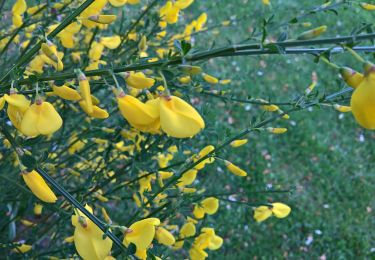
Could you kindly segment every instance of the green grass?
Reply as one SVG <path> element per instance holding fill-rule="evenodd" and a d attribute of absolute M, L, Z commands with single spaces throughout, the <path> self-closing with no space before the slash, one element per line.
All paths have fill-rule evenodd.
<path fill-rule="evenodd" d="M 220 211 L 209 222 L 225 240 L 223 248 L 210 254 L 211 259 L 274 259 L 285 258 L 296 259 L 307 258 L 315 259 L 325 256 L 329 259 L 375 258 L 374 248 L 375 234 L 372 230 L 375 221 L 373 214 L 375 203 L 373 192 L 375 181 L 375 171 L 373 167 L 375 146 L 373 133 L 359 128 L 351 114 L 342 115 L 331 108 L 314 107 L 311 111 L 303 111 L 292 114 L 289 121 L 279 121 L 272 126 L 288 127 L 289 131 L 286 135 L 272 136 L 265 134 L 254 134 L 250 136 L 248 144 L 233 151 L 227 150 L 234 155 L 229 159 L 245 168 L 250 174 L 246 181 L 230 175 L 227 171 L 218 171 L 216 165 L 205 170 L 204 183 L 215 183 L 211 188 L 216 191 L 231 192 L 243 191 L 246 195 L 237 197 L 237 199 L 249 198 L 249 202 L 280 201 L 289 204 L 292 208 L 292 214 L 286 219 L 271 219 L 259 224 L 252 219 L 252 209 L 246 205 L 222 201 Z M 210 60 L 207 65 L 207 72 L 222 78 L 232 78 L 232 84 L 220 87 L 237 95 L 269 98 L 273 101 L 289 101 L 305 90 L 311 82 L 311 72 L 316 72 L 319 79 L 317 89 L 320 93 L 333 93 L 343 86 L 336 71 L 322 63 L 316 64 L 311 56 L 269 56 L 240 57 Z M 278 24 L 301 14 L 302 10 L 321 4 L 321 1 L 272 1 L 272 9 L 262 6 L 261 1 L 222 1 L 213 9 L 209 3 L 200 3 L 199 11 L 207 11 L 211 24 L 217 23 L 217 19 L 234 15 L 238 17 L 249 16 L 235 26 L 221 29 L 219 35 L 197 36 L 197 46 L 208 41 L 220 46 L 226 44 L 228 40 L 235 43 L 245 39 L 255 27 L 259 31 L 262 17 L 275 13 L 274 22 Z M 312 22 L 312 28 L 324 24 L 329 25 L 325 37 L 350 34 L 353 29 L 371 21 L 374 15 L 355 6 L 348 8 L 337 8 L 338 16 L 332 12 L 319 13 L 305 18 L 300 22 Z M 226 114 L 208 113 L 216 123 L 211 128 L 228 128 L 227 119 L 233 117 L 233 124 L 229 127 L 231 132 L 238 132 L 247 126 L 253 116 L 259 115 L 259 110 L 253 106 L 247 111 L 242 104 L 226 103 Z M 279 32 L 286 31 L 293 37 L 307 29 L 297 24 L 269 32 L 269 38 L 277 39 Z M 333 58 L 339 64 L 352 66 L 359 70 L 361 65 L 346 53 Z M 267 185 L 271 185 L 275 189 L 292 189 L 292 194 L 254 194 L 253 191 L 267 189 Z M 213 109 L 213 105 L 207 105 L 207 111 Z M 313 238 L 312 243 L 306 243 L 309 237 Z M 235 185 L 226 186 L 229 181 Z M 216 103 L 223 108 L 223 104 Z"/>
<path fill-rule="evenodd" d="M 375 244 L 374 219 L 375 201 L 373 196 L 375 184 L 375 171 L 373 165 L 375 158 L 375 133 L 359 128 L 351 114 L 340 114 L 331 107 L 317 107 L 291 114 L 291 119 L 274 121 L 270 126 L 288 128 L 288 133 L 281 135 L 273 135 L 265 133 L 250 133 L 248 144 L 238 148 L 228 148 L 220 155 L 245 169 L 249 175 L 245 178 L 240 178 L 229 173 L 219 160 L 199 172 L 196 188 L 206 188 L 207 193 L 232 193 L 238 195 L 230 197 L 221 197 L 219 213 L 204 219 L 200 227 L 207 226 L 214 227 L 217 234 L 225 239 L 221 250 L 209 251 L 209 259 L 319 259 L 371 259 L 375 258 Z M 260 0 L 232 0 L 198 1 L 184 12 L 184 20 L 189 21 L 198 17 L 201 12 L 208 12 L 209 26 L 217 24 L 223 20 L 236 17 L 241 19 L 231 26 L 196 35 L 194 48 L 204 50 L 211 46 L 225 46 L 229 43 L 239 43 L 251 36 L 254 30 L 258 38 L 253 41 L 258 43 L 263 19 L 274 15 L 267 39 L 276 40 L 282 32 L 287 32 L 291 40 L 304 31 L 322 25 L 327 25 L 328 29 L 324 36 L 349 35 L 352 31 L 372 22 L 375 14 L 361 10 L 357 5 L 337 7 L 338 16 L 334 11 L 320 12 L 305 17 L 294 24 L 276 26 L 305 13 L 324 1 L 313 1 L 271 0 L 272 7 L 263 6 Z M 211 89 L 223 90 L 239 98 L 253 97 L 280 102 L 291 101 L 299 95 L 310 85 L 312 74 L 316 72 L 318 79 L 316 94 L 333 93 L 345 86 L 335 70 L 323 63 L 315 63 L 313 57 L 308 55 L 266 55 L 260 56 L 217 58 L 201 64 L 206 72 L 223 79 L 232 78 L 232 84 L 211 86 Z M 272 114 L 261 111 L 257 106 L 230 102 L 224 103 L 218 99 L 204 96 L 192 91 L 191 96 L 202 101 L 204 115 L 207 126 L 202 135 L 181 145 L 182 149 L 191 149 L 197 151 L 209 142 L 216 145 L 228 136 L 237 133 L 249 126 L 254 116 L 258 120 L 267 118 Z M 47 225 L 38 225 L 32 232 L 37 235 L 46 231 L 57 235 L 49 246 L 37 242 L 36 248 L 30 254 L 39 256 L 54 255 L 67 257 L 75 253 L 74 245 L 60 243 L 74 232 L 70 224 L 70 213 L 53 205 L 45 205 L 46 210 L 55 212 L 60 216 Z M 10 162 L 3 171 L 4 201 L 22 201 L 27 203 L 20 204 L 18 216 L 31 216 L 33 202 L 38 201 L 24 185 L 21 177 L 10 171 Z M 138 190 L 138 182 L 132 186 L 118 191 L 113 195 L 124 198 L 112 205 L 110 215 L 117 224 L 125 224 L 136 210 L 131 195 Z M 253 218 L 253 204 L 281 201 L 291 206 L 293 212 L 285 219 L 271 218 L 261 223 L 256 223 Z M 67 181 L 56 173 L 52 175 L 70 191 L 84 191 L 93 184 L 92 171 L 85 170 L 81 183 L 75 177 Z M 157 163 L 146 156 L 134 161 L 135 168 L 126 173 L 126 180 L 136 176 L 140 170 L 154 171 Z M 362 65 L 348 54 L 333 56 L 333 62 L 360 70 Z M 191 207 L 177 209 L 177 215 L 171 207 L 170 224 L 181 224 L 184 215 L 191 215 Z M 178 141 L 163 137 L 157 150 L 162 150 Z M 187 250 L 172 253 L 171 259 L 188 258 Z M 156 255 L 169 252 L 156 246 L 150 251 Z M 48 148 L 48 143 L 32 150 L 37 154 Z M 290 192 L 263 193 L 271 188 L 275 190 L 290 190 Z M 308 29 L 301 26 L 302 22 L 311 22 L 312 26 Z M 32 243 L 40 239 L 31 236 L 26 238 Z M 179 154 L 175 161 L 187 158 Z M 125 124 L 122 118 L 114 124 Z M 2 226 L 7 227 L 8 223 L 5 217 Z M 88 202 L 93 204 L 96 198 L 89 198 Z M 176 26 L 180 33 L 184 26 Z M 76 197 L 86 203 L 86 198 Z M 179 203 L 172 199 L 172 206 Z M 95 211 L 100 217 L 99 206 Z M 2 237 L 9 236 L 3 231 Z M 104 97 L 103 91 L 97 92 Z"/>

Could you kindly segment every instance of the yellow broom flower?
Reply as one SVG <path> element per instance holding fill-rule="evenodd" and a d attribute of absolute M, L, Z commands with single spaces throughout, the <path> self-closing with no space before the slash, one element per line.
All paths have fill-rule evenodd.
<path fill-rule="evenodd" d="M 272 203 L 271 206 L 261 206 L 256 208 L 254 212 L 254 219 L 258 222 L 264 221 L 273 215 L 278 218 L 283 218 L 287 217 L 290 213 L 292 209 L 288 206 L 282 203 L 276 202 L 277 203 Z"/>
<path fill-rule="evenodd" d="M 12 249 L 12 252 L 18 253 L 22 253 L 22 254 L 27 252 L 31 250 L 32 249 L 32 245 L 24 244 L 22 244 L 16 247 L 17 248 Z"/>
<path fill-rule="evenodd" d="M 271 133 L 276 134 L 282 134 L 286 132 L 287 132 L 287 128 L 279 128 L 267 127 L 266 130 Z"/>
<path fill-rule="evenodd" d="M 366 63 L 365 67 L 366 71 L 366 75 L 362 81 L 354 91 L 351 98 L 351 104 L 352 112 L 357 122 L 363 127 L 369 129 L 375 129 L 375 66 L 370 63 Z"/>
<path fill-rule="evenodd" d="M 238 147 L 243 145 L 247 143 L 248 141 L 248 139 L 238 139 L 233 141 L 229 144 L 233 147 Z"/>
<path fill-rule="evenodd" d="M 127 0 L 109 0 L 110 4 L 115 7 L 120 7 L 126 4 L 127 2 Z"/>
<path fill-rule="evenodd" d="M 40 216 L 42 213 L 43 206 L 42 204 L 36 203 L 34 206 L 33 211 L 36 216 Z"/>
<path fill-rule="evenodd" d="M 350 106 L 344 106 L 337 104 L 335 104 L 334 107 L 336 110 L 342 113 L 344 113 L 351 112 L 352 110 Z"/>
<path fill-rule="evenodd" d="M 124 74 L 126 82 L 129 86 L 134 88 L 139 89 L 149 88 L 154 85 L 155 81 L 154 79 L 146 77 L 142 72 L 132 72 Z"/>
<path fill-rule="evenodd" d="M 121 37 L 117 35 L 113 35 L 115 36 L 103 37 L 101 37 L 100 40 L 100 44 L 101 44 L 107 48 L 112 49 L 116 49 L 121 43 Z"/>
<path fill-rule="evenodd" d="M 111 250 L 112 246 L 112 240 L 108 237 L 103 238 L 104 232 L 81 212 L 78 210 L 76 210 L 76 214 L 71 217 L 72 224 L 75 228 L 74 235 L 74 243 L 77 251 L 80 256 L 85 260 L 101 260 L 108 256 Z M 91 213 L 93 213 L 92 208 L 86 204 L 85 208 Z"/>
<path fill-rule="evenodd" d="M 81 98 L 80 94 L 74 89 L 69 87 L 65 84 L 66 85 L 60 86 L 53 85 L 52 87 L 53 93 L 61 98 L 66 99 L 64 100 L 77 101 L 81 99 Z"/>
<path fill-rule="evenodd" d="M 36 197 L 37 197 L 41 200 L 47 203 L 55 203 L 57 199 L 57 198 L 53 192 L 49 187 L 42 177 L 42 176 L 38 175 L 40 174 L 34 170 L 28 173 L 26 172 L 22 173 L 22 176 L 26 184 Z"/>
<path fill-rule="evenodd" d="M 30 106 L 30 102 L 24 95 L 13 93 L 9 95 L 5 94 L 4 97 L 8 104 L 7 113 L 9 118 L 14 126 L 15 127 L 16 127 L 19 131 L 21 127 L 21 123 L 25 113 L 29 107 Z"/>
<path fill-rule="evenodd" d="M 122 115 L 129 123 L 131 125 L 136 128 L 140 128 L 150 126 L 157 126 L 159 118 L 159 114 L 158 105 L 159 99 L 153 100 L 149 100 L 153 102 L 144 103 L 139 100 L 133 96 L 127 95 L 121 90 L 119 95 L 118 93 L 117 100 L 119 109 Z"/>
<path fill-rule="evenodd" d="M 89 20 L 96 23 L 103 24 L 110 24 L 116 20 L 117 16 L 115 15 L 91 15 L 93 16 L 89 16 L 88 19 Z"/>
<path fill-rule="evenodd" d="M 204 121 L 198 112 L 189 104 L 183 100 L 178 97 L 173 96 L 160 97 L 160 120 L 161 128 L 164 132 L 170 136 L 178 138 L 183 138 L 192 137 L 200 132 L 205 126 Z"/>
<path fill-rule="evenodd" d="M 177 22 L 178 21 L 179 13 L 180 9 L 174 5 L 172 1 L 167 1 L 167 2 L 161 9 L 160 7 L 159 14 L 161 19 L 169 24 L 173 24 Z"/>
<path fill-rule="evenodd" d="M 177 0 L 176 2 L 175 0 L 174 6 L 181 10 L 185 9 L 191 5 L 194 1 L 195 0 Z"/>
<path fill-rule="evenodd" d="M 342 67 L 341 69 L 340 67 L 340 73 L 345 82 L 350 86 L 354 88 L 358 87 L 363 80 L 364 79 L 364 75 L 350 68 L 346 67 Z"/>
<path fill-rule="evenodd" d="M 85 102 L 86 108 L 88 112 L 89 113 L 93 113 L 93 102 L 91 96 L 91 91 L 89 82 L 85 75 L 81 72 L 80 72 L 78 77 L 79 85 L 79 90 L 80 94 Z"/>
<path fill-rule="evenodd" d="M 304 32 L 297 37 L 297 40 L 307 40 L 318 37 L 320 35 L 326 31 L 327 30 L 327 26 L 324 25 Z"/>
<path fill-rule="evenodd" d="M 155 237 L 157 241 L 161 244 L 168 246 L 172 246 L 176 241 L 173 235 L 166 229 L 162 227 L 157 227 L 156 230 Z"/>
<path fill-rule="evenodd" d="M 361 4 L 360 2 L 360 6 L 364 9 L 370 11 L 374 11 L 375 9 L 375 5 L 373 4 L 366 3 L 362 2 Z"/>
<path fill-rule="evenodd" d="M 228 170 L 232 173 L 238 176 L 243 177 L 247 176 L 247 175 L 246 171 L 243 170 L 237 166 L 230 162 L 226 160 L 225 159 L 225 164 Z"/>
<path fill-rule="evenodd" d="M 205 81 L 210 84 L 215 84 L 219 83 L 219 80 L 215 77 L 205 73 L 202 73 L 202 76 Z"/>
<path fill-rule="evenodd" d="M 213 197 L 210 197 L 205 199 L 198 204 L 197 203 L 194 207 L 193 213 L 194 217 L 198 219 L 202 219 L 205 215 L 205 214 L 212 215 L 216 213 L 219 207 L 219 201 L 218 199 Z"/>
<path fill-rule="evenodd" d="M 123 242 L 125 246 L 129 246 L 130 242 L 136 245 L 137 251 L 140 250 L 146 250 L 151 244 L 155 236 L 155 231 L 156 233 L 155 227 L 160 225 L 160 220 L 156 218 L 147 218 L 133 223 L 125 233 L 125 234 Z"/>
<path fill-rule="evenodd" d="M 40 134 L 44 135 L 48 135 L 53 133 L 60 129 L 62 125 L 62 120 L 60 116 L 51 103 L 39 100 L 28 108 L 23 117 L 21 122 L 20 129 L 22 133 L 28 136 L 36 136 Z"/>

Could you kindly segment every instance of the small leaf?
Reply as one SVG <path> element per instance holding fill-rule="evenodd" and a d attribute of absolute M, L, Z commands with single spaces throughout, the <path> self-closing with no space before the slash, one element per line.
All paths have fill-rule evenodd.
<path fill-rule="evenodd" d="M 190 51 L 191 47 L 192 47 L 190 43 L 183 40 L 180 44 L 181 44 L 181 47 L 183 55 L 185 55 Z"/>

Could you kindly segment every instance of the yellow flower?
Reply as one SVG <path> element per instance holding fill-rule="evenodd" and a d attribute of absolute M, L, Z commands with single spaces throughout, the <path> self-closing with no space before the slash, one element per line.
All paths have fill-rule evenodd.
<path fill-rule="evenodd" d="M 126 4 L 127 2 L 127 0 L 109 0 L 110 4 L 115 7 L 120 7 Z"/>
<path fill-rule="evenodd" d="M 287 132 L 287 128 L 279 128 L 267 127 L 266 130 L 271 133 L 276 134 L 282 134 L 286 132 Z"/>
<path fill-rule="evenodd" d="M 31 227 L 36 226 L 36 223 L 34 223 L 30 221 L 25 219 L 22 219 L 20 220 L 22 224 L 28 227 Z"/>
<path fill-rule="evenodd" d="M 196 31 L 200 31 L 202 30 L 204 26 L 207 21 L 207 13 L 202 13 L 197 19 L 195 24 L 194 25 Z"/>
<path fill-rule="evenodd" d="M 136 4 L 140 3 L 140 0 L 128 0 L 127 3 L 132 5 L 136 5 Z"/>
<path fill-rule="evenodd" d="M 279 110 L 279 107 L 275 105 L 265 105 L 261 106 L 262 109 L 269 112 L 273 112 Z"/>
<path fill-rule="evenodd" d="M 357 122 L 363 127 L 367 129 L 375 129 L 375 65 L 367 63 L 365 66 L 367 71 L 365 76 L 363 80 L 354 91 L 351 98 L 351 104 L 352 112 Z"/>
<path fill-rule="evenodd" d="M 178 79 L 180 83 L 185 84 L 187 84 L 191 82 L 191 77 L 189 76 L 183 76 L 185 77 L 181 77 Z"/>
<path fill-rule="evenodd" d="M 190 6 L 194 1 L 195 0 L 179 0 L 175 1 L 174 5 L 181 10 L 182 10 Z"/>
<path fill-rule="evenodd" d="M 193 222 L 187 222 L 181 227 L 180 232 L 180 237 L 183 238 L 194 236 L 196 232 L 196 228 Z"/>
<path fill-rule="evenodd" d="M 60 40 L 62 45 L 66 48 L 74 48 L 74 47 L 76 44 L 75 34 L 78 33 L 81 28 L 81 24 L 76 22 L 74 22 L 69 25 L 57 35 Z"/>
<path fill-rule="evenodd" d="M 143 72 L 139 72 L 133 73 L 135 72 L 130 72 L 129 74 L 125 74 L 126 83 L 130 86 L 134 88 L 140 89 L 149 88 L 154 85 L 155 81 L 154 79 L 146 77 Z"/>
<path fill-rule="evenodd" d="M 350 106 L 344 106 L 336 104 L 335 103 L 334 107 L 336 110 L 342 113 L 351 112 L 352 110 Z"/>
<path fill-rule="evenodd" d="M 175 96 L 169 96 L 165 97 L 160 97 L 160 120 L 161 128 L 164 132 L 170 136 L 178 138 L 183 138 L 192 137 L 201 131 L 205 127 L 205 123 L 200 115 L 193 107 L 183 100 Z"/>
<path fill-rule="evenodd" d="M 72 224 L 75 228 L 74 235 L 74 243 L 77 251 L 80 256 L 85 260 L 101 260 L 108 256 L 111 250 L 112 246 L 112 240 L 108 237 L 103 238 L 104 232 L 95 224 L 89 219 L 80 211 L 76 209 L 76 213 L 71 217 Z M 91 213 L 93 213 L 92 208 L 86 204 L 85 208 Z"/>
<path fill-rule="evenodd" d="M 243 177 L 247 176 L 247 175 L 246 171 L 243 170 L 237 166 L 230 162 L 226 160 L 225 159 L 225 164 L 228 170 L 232 173 L 238 176 Z"/>
<path fill-rule="evenodd" d="M 159 10 L 160 16 L 161 19 L 165 21 L 169 24 L 173 24 L 177 22 L 178 21 L 179 13 L 180 9 L 170 1 L 166 1 L 168 2 Z"/>
<path fill-rule="evenodd" d="M 159 111 L 158 107 L 159 99 L 151 100 L 145 103 L 142 102 L 133 96 L 127 95 L 122 92 L 117 96 L 118 107 L 121 113 L 124 118 L 128 121 L 130 125 L 142 131 L 153 130 L 157 130 L 159 127 Z"/>
<path fill-rule="evenodd" d="M 20 130 L 22 120 L 25 113 L 27 109 L 28 109 L 30 105 L 30 101 L 23 95 L 11 92 L 10 95 L 5 94 L 4 97 L 5 100 L 8 104 L 7 112 L 8 116 L 12 123 L 16 128 Z"/>
<path fill-rule="evenodd" d="M 26 11 L 27 7 L 26 1 L 24 0 L 17 0 L 15 4 L 13 5 L 12 9 L 12 13 L 17 15 L 21 15 Z"/>
<path fill-rule="evenodd" d="M 350 86 L 354 88 L 358 87 L 363 80 L 364 79 L 364 75 L 350 68 L 346 67 L 342 67 L 341 69 L 340 67 L 340 73 L 345 82 Z"/>
<path fill-rule="evenodd" d="M 159 225 L 160 225 L 160 220 L 156 218 L 148 218 L 136 222 L 132 224 L 126 232 L 124 238 L 123 242 L 125 246 L 127 246 L 131 243 L 135 244 L 138 252 L 139 249 L 140 250 L 145 250 L 150 246 L 155 235 L 155 227 Z"/>
<path fill-rule="evenodd" d="M 77 101 L 81 99 L 81 98 L 80 94 L 76 90 L 69 87 L 65 84 L 63 86 L 59 86 L 53 85 L 52 87 L 53 91 L 53 95 L 54 94 L 64 99 L 73 101 Z"/>
<path fill-rule="evenodd" d="M 198 219 L 202 219 L 205 215 L 205 214 L 212 215 L 216 213 L 219 207 L 219 201 L 218 199 L 213 197 L 210 197 L 205 199 L 198 204 L 197 203 L 194 207 L 193 213 L 194 217 Z"/>
<path fill-rule="evenodd" d="M 243 145 L 247 143 L 249 141 L 246 139 L 237 139 L 239 140 L 235 140 L 230 143 L 231 146 L 234 147 L 238 147 Z"/>
<path fill-rule="evenodd" d="M 147 43 L 147 39 L 145 35 L 144 34 L 141 38 L 141 39 L 138 45 L 138 48 L 140 52 L 145 52 L 147 49 L 148 48 Z"/>
<path fill-rule="evenodd" d="M 112 36 L 106 37 L 101 37 L 100 40 L 100 44 L 104 45 L 107 48 L 111 49 L 115 49 L 120 45 L 121 41 L 121 40 L 120 36 L 116 35 Z"/>
<path fill-rule="evenodd" d="M 270 0 L 262 0 L 262 3 L 265 5 L 270 5 Z"/>
<path fill-rule="evenodd" d="M 65 243 L 73 243 L 74 241 L 74 236 L 68 236 L 70 237 L 66 237 L 64 240 Z"/>
<path fill-rule="evenodd" d="M 278 218 L 283 218 L 287 217 L 290 213 L 291 212 L 291 208 L 285 204 L 276 202 L 277 203 L 272 203 L 271 206 L 261 206 L 256 208 L 254 212 L 254 219 L 258 222 L 264 221 L 273 215 Z"/>
<path fill-rule="evenodd" d="M 306 40 L 318 37 L 320 35 L 326 31 L 327 30 L 327 26 L 324 25 L 304 32 L 297 37 L 297 40 Z"/>
<path fill-rule="evenodd" d="M 85 102 L 86 108 L 89 114 L 93 112 L 93 105 L 91 95 L 90 85 L 88 80 L 85 75 L 81 72 L 79 75 L 78 79 L 79 81 L 79 90 L 80 94 Z"/>
<path fill-rule="evenodd" d="M 63 69 L 63 64 L 61 60 L 61 58 L 63 54 L 57 52 L 57 47 L 52 42 L 48 41 L 46 43 L 42 43 L 41 47 L 41 51 L 45 54 L 40 57 L 44 58 L 44 55 L 48 58 L 44 61 L 52 65 L 56 68 L 57 71 L 62 71 Z"/>
<path fill-rule="evenodd" d="M 79 104 L 82 109 L 85 113 L 91 117 L 99 119 L 105 119 L 109 117 L 109 115 L 107 111 L 106 110 L 99 107 L 95 105 L 93 105 L 92 110 L 92 112 L 89 112 L 87 105 L 87 103 L 83 100 L 79 102 Z"/>
<path fill-rule="evenodd" d="M 31 250 L 32 248 L 32 246 L 27 244 L 22 244 L 16 247 L 17 248 L 12 249 L 12 252 L 18 253 L 22 253 L 22 254 L 27 252 Z"/>
<path fill-rule="evenodd" d="M 204 259 L 209 255 L 203 250 L 207 249 L 212 250 L 216 250 L 220 248 L 222 246 L 223 240 L 222 238 L 216 235 L 214 229 L 210 228 L 202 228 L 201 233 L 198 237 L 195 238 L 192 248 L 189 251 L 190 258 L 193 260 L 197 260 Z"/>
<path fill-rule="evenodd" d="M 166 229 L 162 227 L 158 227 L 156 230 L 156 239 L 159 243 L 164 245 L 169 246 L 173 245 L 175 243 L 175 239 L 173 235 Z"/>
<path fill-rule="evenodd" d="M 34 207 L 33 211 L 36 216 L 40 216 L 42 213 L 43 205 L 38 203 L 37 202 L 34 206 Z"/>
<path fill-rule="evenodd" d="M 203 78 L 207 83 L 212 84 L 216 84 L 220 81 L 215 77 L 205 73 L 202 73 Z"/>
<path fill-rule="evenodd" d="M 27 110 L 24 115 L 20 126 L 21 132 L 27 136 L 36 136 L 40 134 L 44 135 L 48 135 L 53 133 L 60 129 L 62 125 L 62 120 L 60 116 L 51 103 L 39 100 L 37 100 L 35 104 L 31 105 Z"/>
<path fill-rule="evenodd" d="M 57 198 L 53 192 L 49 187 L 42 177 L 42 176 L 38 175 L 40 174 L 34 170 L 28 173 L 22 173 L 22 176 L 26 184 L 36 197 L 37 197 L 41 200 L 48 203 L 55 203 L 57 199 Z"/>
<path fill-rule="evenodd" d="M 199 160 L 200 158 L 204 157 L 208 154 L 212 152 L 215 148 L 213 145 L 208 145 L 202 149 L 196 156 L 195 154 L 193 161 L 195 162 Z M 215 160 L 215 158 L 214 157 L 210 157 L 202 161 L 194 167 L 195 169 L 199 170 L 204 168 L 206 164 L 210 164 L 214 162 Z"/>
<path fill-rule="evenodd" d="M 90 49 L 89 54 L 90 55 L 88 55 L 90 59 L 95 61 L 100 60 L 101 57 L 104 49 L 104 45 L 100 43 L 96 42 L 93 42 Z"/>
<path fill-rule="evenodd" d="M 195 178 L 196 180 L 197 173 L 198 171 L 194 169 L 190 169 L 182 175 L 182 176 L 178 181 L 176 185 L 179 187 L 181 187 L 189 185 L 194 182 Z"/>
<path fill-rule="evenodd" d="M 360 2 L 360 6 L 364 9 L 370 11 L 371 11 L 375 10 L 375 5 L 367 3 L 362 2 L 361 4 Z"/>
<path fill-rule="evenodd" d="M 93 15 L 88 17 L 89 21 L 90 21 L 101 24 L 110 24 L 116 20 L 117 16 L 115 15 Z"/>

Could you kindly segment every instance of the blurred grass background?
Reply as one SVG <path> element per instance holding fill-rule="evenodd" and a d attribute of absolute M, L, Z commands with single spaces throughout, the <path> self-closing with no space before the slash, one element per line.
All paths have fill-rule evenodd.
<path fill-rule="evenodd" d="M 265 201 L 270 198 L 274 201 L 282 201 L 292 207 L 292 214 L 283 220 L 272 218 L 260 224 L 253 222 L 251 209 L 246 205 L 222 201 L 219 213 L 213 217 L 212 224 L 225 241 L 222 250 L 210 252 L 211 259 L 277 259 L 281 258 L 300 259 L 354 259 L 375 258 L 375 233 L 372 229 L 375 223 L 374 213 L 375 201 L 373 194 L 375 185 L 374 154 L 374 132 L 362 130 L 355 122 L 351 114 L 342 114 L 331 108 L 315 108 L 292 114 L 290 120 L 277 121 L 274 127 L 286 127 L 290 130 L 284 135 L 255 134 L 250 136 L 248 144 L 233 151 L 232 161 L 245 168 L 250 173 L 246 181 L 222 171 L 215 165 L 205 170 L 211 174 L 204 180 L 204 184 L 212 183 L 212 190 L 242 191 L 255 201 Z M 253 96 L 278 101 L 288 101 L 304 91 L 311 82 L 312 72 L 317 73 L 318 79 L 317 91 L 321 93 L 332 93 L 344 87 L 336 71 L 321 62 L 316 64 L 310 55 L 266 55 L 262 56 L 223 58 L 208 61 L 206 72 L 221 78 L 232 78 L 232 84 L 213 88 L 229 91 L 239 97 Z M 271 6 L 262 5 L 262 1 L 242 0 L 222 0 L 214 3 L 210 1 L 196 1 L 195 11 L 185 16 L 194 19 L 202 12 L 208 12 L 209 26 L 217 24 L 224 19 L 245 17 L 231 26 L 215 30 L 195 37 L 196 46 L 203 49 L 210 45 L 221 46 L 231 43 L 238 43 L 250 36 L 253 30 L 260 31 L 263 18 L 274 16 L 272 25 L 282 23 L 307 12 L 324 3 L 324 1 L 299 1 L 285 0 L 271 1 Z M 291 39 L 304 31 L 325 24 L 329 27 L 323 37 L 349 35 L 355 30 L 373 22 L 375 12 L 367 12 L 354 5 L 337 5 L 336 12 L 330 11 L 312 14 L 289 26 L 283 26 L 268 32 L 268 39 L 275 41 L 282 32 L 286 32 Z M 225 103 L 217 100 L 215 105 L 207 104 L 206 109 L 211 118 L 209 127 L 236 133 L 247 126 L 253 116 L 259 115 L 259 109 L 253 106 L 233 103 Z M 347 53 L 332 58 L 338 65 L 348 65 L 360 71 L 362 66 Z M 271 189 L 292 189 L 292 194 L 256 194 L 255 190 Z M 223 113 L 214 113 L 216 105 L 227 111 Z M 301 25 L 309 21 L 312 27 L 306 28 Z M 229 178 L 236 186 L 226 186 Z"/>
<path fill-rule="evenodd" d="M 227 172 L 221 163 L 209 164 L 199 175 L 199 188 L 206 187 L 210 191 L 240 193 L 229 198 L 232 202 L 221 199 L 220 209 L 218 213 L 205 219 L 204 225 L 214 227 L 217 234 L 224 238 L 225 242 L 220 250 L 209 252 L 209 259 L 362 259 L 375 259 L 374 211 L 375 207 L 374 191 L 375 183 L 375 171 L 373 165 L 375 158 L 374 132 L 362 130 L 356 123 L 351 114 L 342 114 L 331 108 L 321 107 L 314 108 L 292 114 L 290 120 L 280 120 L 271 125 L 275 127 L 287 127 L 289 131 L 282 135 L 256 133 L 250 135 L 248 144 L 235 149 L 227 149 L 228 159 L 245 169 L 250 175 L 245 179 L 234 176 Z M 241 19 L 228 27 L 219 28 L 194 36 L 195 48 L 203 50 L 211 46 L 224 46 L 230 43 L 238 43 L 261 31 L 263 18 L 274 16 L 270 27 L 278 27 L 269 31 L 267 39 L 276 40 L 282 32 L 287 32 L 289 38 L 293 38 L 306 30 L 322 25 L 328 25 L 328 30 L 322 37 L 332 37 L 340 35 L 349 35 L 355 30 L 373 22 L 375 13 L 363 11 L 356 5 L 338 5 L 335 11 L 320 12 L 306 16 L 295 24 L 277 25 L 291 20 L 324 3 L 320 1 L 271 0 L 271 6 L 264 6 L 261 0 L 233 0 L 197 1 L 184 12 L 183 19 L 189 22 L 204 12 L 208 12 L 208 27 L 229 19 Z M 321 62 L 316 64 L 311 55 L 265 55 L 259 56 L 221 58 L 208 61 L 204 66 L 206 72 L 223 79 L 230 78 L 233 83 L 226 85 L 214 85 L 212 89 L 229 91 L 235 96 L 244 98 L 249 96 L 283 102 L 292 100 L 310 86 L 312 74 L 316 72 L 318 79 L 317 92 L 322 93 L 334 93 L 344 86 L 336 71 Z M 204 108 L 208 137 L 214 145 L 230 133 L 237 133 L 248 126 L 253 117 L 263 113 L 258 107 L 239 103 L 224 103 L 218 99 L 193 94 L 205 103 Z M 281 201 L 293 207 L 291 215 L 285 219 L 272 218 L 257 224 L 252 217 L 252 208 L 239 201 L 243 197 L 250 198 L 249 202 Z M 362 66 L 348 54 L 333 56 L 333 62 L 360 70 Z M 256 193 L 268 189 L 291 190 L 291 193 Z M 194 139 L 194 143 L 200 148 L 207 144 L 206 140 L 201 144 Z M 179 250 L 172 259 L 182 258 Z M 303 27 L 304 22 L 310 22 L 312 27 Z M 176 24 L 176 29 L 181 32 L 184 28 Z M 59 221 L 63 228 L 68 222 Z M 271 114 L 263 114 L 264 119 Z M 120 211 L 112 214 L 124 214 Z M 373 62 L 373 57 L 366 55 Z M 19 189 L 29 195 L 28 191 Z M 69 222 L 69 214 L 65 218 Z M 70 247 L 69 252 L 75 251 Z"/>

